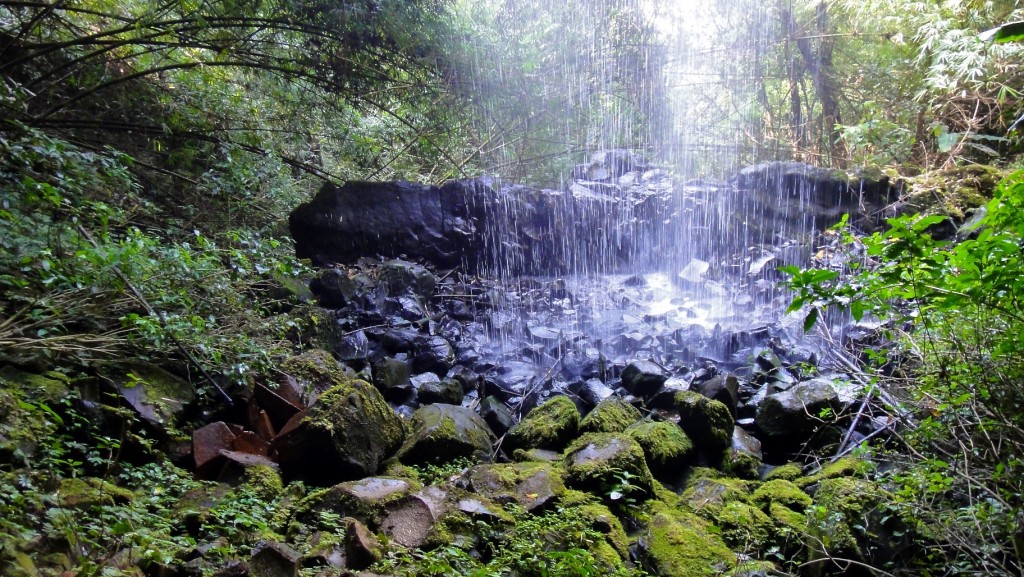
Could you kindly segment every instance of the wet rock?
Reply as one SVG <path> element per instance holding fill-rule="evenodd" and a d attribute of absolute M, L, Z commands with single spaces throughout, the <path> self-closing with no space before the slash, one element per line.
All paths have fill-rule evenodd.
<path fill-rule="evenodd" d="M 583 418 L 580 424 L 580 433 L 595 432 L 621 432 L 643 417 L 639 410 L 621 398 L 615 397 L 610 397 L 601 402 Z"/>
<path fill-rule="evenodd" d="M 464 394 L 463 389 L 460 383 L 453 379 L 437 379 L 422 383 L 417 386 L 417 398 L 420 403 L 425 404 L 441 403 L 455 405 L 461 403 Z"/>
<path fill-rule="evenodd" d="M 476 461 L 489 460 L 494 438 L 485 421 L 478 415 L 469 409 L 454 405 L 444 404 L 432 404 L 419 409 L 412 415 L 411 432 L 396 455 L 405 464 L 441 463 L 463 457 L 467 457 Z"/>
<path fill-rule="evenodd" d="M 383 460 L 394 453 L 404 440 L 405 432 L 402 421 L 376 389 L 365 381 L 348 379 L 344 373 L 338 372 L 330 378 L 338 383 L 322 394 L 313 406 L 293 418 L 276 437 L 272 446 L 279 454 L 279 462 L 286 477 L 302 477 L 309 483 L 326 485 L 374 474 Z"/>
<path fill-rule="evenodd" d="M 446 379 L 453 379 L 459 383 L 462 387 L 463 391 L 467 393 L 472 390 L 476 390 L 480 387 L 479 375 L 471 369 L 461 364 L 453 367 L 449 370 L 445 376 Z"/>
<path fill-rule="evenodd" d="M 299 355 L 288 358 L 282 364 L 280 369 L 295 381 L 300 391 L 304 391 L 312 398 L 341 382 L 351 379 L 355 376 L 354 371 L 338 362 L 329 352 L 321 349 L 310 349 Z"/>
<path fill-rule="evenodd" d="M 604 384 L 600 379 L 593 378 L 582 382 L 578 382 L 575 387 L 571 388 L 574 394 L 578 395 L 583 402 L 592 407 L 597 405 L 604 400 L 612 396 L 614 392 L 611 388 Z"/>
<path fill-rule="evenodd" d="M 505 449 L 510 453 L 518 449 L 532 449 L 536 448 L 560 451 L 578 434 L 580 422 L 580 414 L 574 403 L 566 396 L 556 396 L 534 409 L 519 423 L 509 431 L 505 439 Z"/>
<path fill-rule="evenodd" d="M 685 266 L 683 270 L 678 273 L 677 278 L 685 284 L 700 284 L 703 280 L 710 267 L 710 263 L 697 259 L 691 259 L 691 261 Z"/>
<path fill-rule="evenodd" d="M 789 437 L 805 435 L 824 423 L 822 419 L 822 410 L 836 411 L 840 408 L 839 396 L 829 380 L 823 379 L 811 379 L 797 384 L 788 390 L 767 396 L 758 406 L 755 422 L 760 431 L 770 437 Z"/>
<path fill-rule="evenodd" d="M 298 577 L 300 554 L 289 546 L 282 543 L 271 542 L 263 545 L 252 555 L 248 562 L 249 573 L 250 577 Z"/>
<path fill-rule="evenodd" d="M 735 427 L 732 434 L 731 446 L 726 458 L 725 469 L 734 476 L 746 479 L 759 479 L 762 463 L 762 457 L 761 442 L 751 434 L 739 427 Z"/>
<path fill-rule="evenodd" d="M 330 309 L 339 309 L 345 307 L 355 298 L 357 291 L 357 284 L 345 270 L 334 268 L 321 269 L 315 278 L 310 282 L 309 289 L 316 296 L 318 304 L 322 307 Z"/>
<path fill-rule="evenodd" d="M 566 484 L 581 490 L 607 494 L 613 501 L 626 498 L 640 500 L 653 493 L 653 478 L 645 460 L 644 450 L 631 435 L 621 433 L 590 433 L 572 443 L 566 450 L 563 462 L 566 470 Z M 625 481 L 624 473 L 629 473 L 628 486 Z"/>
<path fill-rule="evenodd" d="M 222 421 L 218 421 L 195 430 L 192 436 L 192 450 L 197 474 L 200 478 L 209 479 L 216 478 L 224 464 L 221 451 L 231 449 L 236 434 Z"/>
<path fill-rule="evenodd" d="M 432 296 L 437 283 L 436 277 L 424 266 L 406 261 L 397 259 L 384 262 L 377 271 L 379 282 L 387 288 L 389 295 L 396 296 L 409 293 L 424 297 Z"/>
<path fill-rule="evenodd" d="M 480 181 L 455 181 L 440 187 L 403 183 L 376 183 L 351 181 L 340 187 L 326 183 L 312 200 L 297 207 L 289 217 L 289 229 L 296 242 L 296 254 L 301 258 L 310 258 L 317 265 L 339 262 L 353 262 L 366 255 L 382 254 L 388 257 L 419 259 L 447 268 L 460 266 L 463 262 L 478 263 L 484 237 L 478 231 L 486 201 L 496 195 Z"/>
<path fill-rule="evenodd" d="M 657 477 L 676 477 L 683 472 L 686 465 L 692 458 L 695 452 L 695 447 L 693 443 L 685 433 L 677 424 L 664 421 L 645 421 L 635 424 L 626 430 L 626 434 L 634 438 L 644 451 L 646 461 L 653 474 Z"/>
<path fill-rule="evenodd" d="M 661 388 L 654 395 L 649 398 L 645 404 L 646 407 L 652 409 L 675 409 L 675 397 L 677 393 L 688 391 L 691 387 L 690 383 L 686 378 L 680 377 L 669 377 Z"/>
<path fill-rule="evenodd" d="M 658 364 L 644 360 L 637 360 L 628 364 L 622 372 L 620 376 L 624 388 L 632 394 L 641 397 L 647 397 L 654 394 L 664 384 L 668 377 L 664 370 Z"/>
<path fill-rule="evenodd" d="M 386 399 L 393 402 L 401 403 L 411 398 L 414 388 L 410 380 L 412 368 L 410 362 L 405 358 L 383 357 L 374 361 L 371 365 L 373 383 Z"/>
<path fill-rule="evenodd" d="M 488 396 L 481 401 L 479 411 L 480 416 L 484 419 L 494 434 L 498 436 L 502 436 L 515 425 L 515 420 L 511 411 L 505 403 L 495 396 Z"/>
<path fill-rule="evenodd" d="M 695 388 L 696 391 L 707 397 L 720 402 L 727 406 L 732 414 L 736 416 L 739 399 L 739 381 L 734 375 L 728 374 L 718 374 L 710 379 L 698 384 Z"/>
<path fill-rule="evenodd" d="M 699 450 L 711 457 L 719 455 L 730 446 L 734 424 L 733 418 L 727 407 L 723 404 L 692 391 L 676 394 L 676 404 L 680 417 L 680 425 L 686 433 L 696 444 Z"/>
<path fill-rule="evenodd" d="M 445 374 L 454 366 L 456 357 L 455 351 L 451 344 L 443 337 L 435 335 L 433 336 L 418 336 L 414 342 L 413 369 L 417 372 L 433 372 L 439 374 Z"/>
<path fill-rule="evenodd" d="M 303 398 L 301 388 L 295 378 L 290 375 L 284 375 L 276 386 L 272 388 L 262 383 L 258 383 L 254 388 L 253 397 L 258 406 L 266 412 L 274 428 L 277 429 L 281 427 L 296 414 L 305 408 L 306 404 Z"/>
<path fill-rule="evenodd" d="M 529 462 L 483 465 L 478 465 L 470 469 L 467 475 L 473 491 L 498 503 L 516 503 L 528 511 L 533 511 L 557 500 L 565 491 L 564 482 L 557 468 L 550 463 Z"/>
<path fill-rule="evenodd" d="M 340 483 L 327 489 L 312 493 L 297 504 L 293 514 L 294 518 L 305 524 L 316 526 L 319 522 L 319 512 L 327 510 L 341 515 L 355 517 L 374 524 L 380 521 L 389 505 L 401 501 L 422 487 L 413 480 L 387 477 L 368 477 L 359 480 Z M 324 525 L 323 529 L 328 530 L 332 527 Z"/>

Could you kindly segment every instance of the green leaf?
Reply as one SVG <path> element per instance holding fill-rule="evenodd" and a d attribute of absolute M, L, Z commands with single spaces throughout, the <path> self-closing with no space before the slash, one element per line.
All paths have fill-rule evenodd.
<path fill-rule="evenodd" d="M 952 132 L 954 133 L 947 133 L 939 134 L 936 139 L 938 152 L 943 153 L 949 153 L 959 142 L 963 135 L 960 133 Z"/>
<path fill-rule="evenodd" d="M 863 301 L 859 300 L 853 300 L 850 304 L 851 313 L 855 321 L 859 322 L 862 319 L 867 308 L 867 305 Z"/>
<path fill-rule="evenodd" d="M 813 307 L 809 312 L 805 318 L 803 328 L 804 332 L 808 332 L 813 328 L 817 321 L 819 316 L 819 309 Z"/>
<path fill-rule="evenodd" d="M 996 43 L 1004 43 L 1024 41 L 1024 21 L 1016 21 L 999 26 L 981 33 L 978 37 L 984 41 L 992 41 Z"/>

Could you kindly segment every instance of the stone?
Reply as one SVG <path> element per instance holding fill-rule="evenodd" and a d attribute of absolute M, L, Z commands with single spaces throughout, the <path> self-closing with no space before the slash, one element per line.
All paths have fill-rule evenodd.
<path fill-rule="evenodd" d="M 597 378 L 592 378 L 585 381 L 578 383 L 578 386 L 574 392 L 588 405 L 593 407 L 614 394 L 614 391 Z"/>
<path fill-rule="evenodd" d="M 687 464 L 692 458 L 696 449 L 693 442 L 677 424 L 664 421 L 645 421 L 634 424 L 624 432 L 636 440 L 643 450 L 648 467 L 656 477 L 674 478 L 684 471 Z"/>
<path fill-rule="evenodd" d="M 629 403 L 618 397 L 610 397 L 600 403 L 584 417 L 580 424 L 580 432 L 621 432 L 626 430 L 629 426 L 643 418 L 639 410 Z"/>
<path fill-rule="evenodd" d="M 277 452 L 282 471 L 287 478 L 303 477 L 309 484 L 328 485 L 341 481 L 373 475 L 383 461 L 400 447 L 406 435 L 402 421 L 373 386 L 359 379 L 345 380 L 345 373 L 337 372 L 332 378 L 337 384 L 323 393 L 312 407 L 294 417 L 279 433 L 272 445 Z"/>
<path fill-rule="evenodd" d="M 349 304 L 356 297 L 357 283 L 343 270 L 335 268 L 327 268 L 319 271 L 317 275 L 310 281 L 309 290 L 316 296 L 319 306 L 329 309 L 340 309 Z"/>
<path fill-rule="evenodd" d="M 509 431 L 505 438 L 505 449 L 510 453 L 518 449 L 532 449 L 536 448 L 560 451 L 576 436 L 579 430 L 580 420 L 579 412 L 574 403 L 567 397 L 561 395 L 552 398 L 534 409 L 519 423 Z"/>
<path fill-rule="evenodd" d="M 626 498 L 639 500 L 653 494 L 653 477 L 647 465 L 642 447 L 630 435 L 622 433 L 590 433 L 573 442 L 566 450 L 563 464 L 566 470 L 566 485 L 580 490 L 606 494 L 612 500 Z M 625 474 L 628 474 L 629 487 L 633 491 L 627 492 Z"/>
<path fill-rule="evenodd" d="M 380 531 L 394 542 L 406 547 L 419 547 L 425 545 L 432 530 L 447 510 L 448 506 L 446 501 L 447 495 L 443 490 L 437 487 L 428 487 L 390 506 L 387 513 L 380 525 Z"/>
<path fill-rule="evenodd" d="M 461 403 L 464 394 L 462 385 L 457 381 L 453 379 L 438 380 L 440 379 L 420 384 L 417 388 L 417 399 L 422 404 L 431 404 L 438 403 L 454 405 Z"/>
<path fill-rule="evenodd" d="M 408 359 L 385 356 L 371 362 L 371 370 L 373 383 L 386 399 L 396 402 L 401 402 L 411 397 L 414 389 L 410 381 L 412 367 Z"/>
<path fill-rule="evenodd" d="M 253 399 L 267 414 L 274 428 L 278 429 L 286 423 L 296 414 L 306 407 L 299 396 L 299 386 L 296 380 L 288 374 L 282 378 L 282 382 L 274 390 L 262 383 L 257 383 L 254 388 Z"/>
<path fill-rule="evenodd" d="M 698 384 L 695 388 L 696 391 L 711 399 L 718 401 L 726 405 L 734 416 L 737 414 L 737 408 L 739 401 L 739 380 L 734 375 L 728 374 L 718 374 L 708 380 Z"/>
<path fill-rule="evenodd" d="M 703 280 L 710 267 L 710 263 L 694 258 L 685 266 L 683 270 L 678 273 L 677 278 L 685 283 L 692 284 L 700 284 Z"/>
<path fill-rule="evenodd" d="M 839 396 L 829 380 L 823 379 L 812 379 L 798 383 L 788 390 L 769 395 L 758 406 L 755 421 L 758 429 L 764 434 L 771 437 L 791 438 L 806 435 L 825 423 L 821 413 L 840 409 Z"/>
<path fill-rule="evenodd" d="M 733 418 L 727 407 L 723 404 L 692 391 L 676 394 L 676 405 L 680 418 L 680 425 L 686 433 L 688 437 L 694 441 L 699 451 L 711 457 L 719 455 L 730 446 L 734 424 Z"/>
<path fill-rule="evenodd" d="M 289 546 L 282 543 L 270 542 L 263 545 L 249 558 L 248 565 L 250 577 L 298 577 L 300 554 Z"/>
<path fill-rule="evenodd" d="M 474 466 L 466 473 L 473 491 L 497 503 L 516 503 L 528 511 L 533 511 L 556 501 L 565 492 L 565 485 L 560 472 L 554 464 L 543 462 L 488 464 Z"/>
<path fill-rule="evenodd" d="M 377 271 L 379 282 L 388 289 L 388 295 L 395 296 L 406 294 L 413 294 L 423 297 L 430 297 L 433 293 L 438 280 L 425 266 L 398 259 L 385 261 Z"/>
<path fill-rule="evenodd" d="M 691 513 L 656 502 L 651 509 L 651 514 L 639 542 L 640 554 L 648 568 L 655 574 L 665 577 L 710 577 L 727 573 L 736 565 L 736 557 L 708 522 Z"/>
<path fill-rule="evenodd" d="M 453 347 L 444 337 L 437 335 L 431 336 L 418 336 L 414 343 L 413 360 L 413 370 L 417 372 L 433 372 L 439 374 L 446 374 L 455 364 L 456 355 Z"/>
<path fill-rule="evenodd" d="M 195 385 L 153 364 L 142 362 L 106 364 L 99 368 L 99 374 L 112 383 L 123 400 L 151 429 L 163 433 L 170 426 L 174 426 L 181 418 L 185 410 L 195 399 Z"/>
<path fill-rule="evenodd" d="M 737 426 L 733 431 L 731 446 L 726 457 L 725 470 L 729 471 L 733 476 L 746 479 L 759 479 L 763 458 L 760 441 L 745 430 Z"/>
<path fill-rule="evenodd" d="M 223 421 L 218 421 L 195 430 L 192 436 L 192 446 L 193 456 L 197 473 L 202 478 L 215 478 L 223 464 L 223 458 L 220 451 L 231 449 L 236 436 Z"/>
<path fill-rule="evenodd" d="M 385 513 L 386 507 L 405 498 L 421 488 L 420 484 L 410 479 L 395 478 L 383 477 L 370 477 L 342 483 L 311 493 L 296 504 L 293 516 L 301 522 L 315 526 L 318 521 L 319 512 L 327 510 L 340 515 L 358 518 L 370 523 L 378 523 Z"/>
<path fill-rule="evenodd" d="M 413 465 L 442 463 L 465 457 L 476 461 L 489 460 L 494 440 L 493 435 L 484 420 L 472 410 L 460 406 L 438 403 L 422 407 L 414 412 L 411 421 L 411 432 L 396 455 L 402 463 Z"/>
<path fill-rule="evenodd" d="M 505 403 L 495 396 L 488 396 L 481 401 L 479 407 L 479 413 L 491 429 L 494 434 L 499 437 L 503 435 L 515 425 L 515 420 L 511 411 Z"/>
<path fill-rule="evenodd" d="M 660 366 L 650 361 L 642 360 L 637 360 L 628 364 L 622 372 L 620 376 L 623 386 L 628 392 L 639 397 L 648 397 L 657 392 L 669 377 Z"/>

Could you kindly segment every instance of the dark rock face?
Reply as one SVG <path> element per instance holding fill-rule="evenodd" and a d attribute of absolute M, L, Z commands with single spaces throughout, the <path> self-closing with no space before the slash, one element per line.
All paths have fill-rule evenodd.
<path fill-rule="evenodd" d="M 315 264 L 322 265 L 334 262 L 354 262 L 360 257 L 379 254 L 394 258 L 405 255 L 409 258 L 421 258 L 440 266 L 455 267 L 480 250 L 482 241 L 478 228 L 483 217 L 482 204 L 475 199 L 489 192 L 489 187 L 478 181 L 454 181 L 439 187 L 407 183 L 348 182 L 341 187 L 326 183 L 311 202 L 300 205 L 289 217 L 289 227 L 296 244 L 297 255 L 301 258 L 310 258 Z"/>
<path fill-rule="evenodd" d="M 397 454 L 398 458 L 404 463 L 415 464 L 446 462 L 461 457 L 468 457 L 478 460 L 488 460 L 494 438 L 484 419 L 470 409 L 447 404 L 434 404 L 420 408 L 413 414 L 411 426 L 412 431 Z"/>
<path fill-rule="evenodd" d="M 764 434 L 770 437 L 790 437 L 808 433 L 824 423 L 822 413 L 827 410 L 836 411 L 840 405 L 839 396 L 831 382 L 826 379 L 814 379 L 796 384 L 788 390 L 767 396 L 758 407 L 756 418 L 757 427 Z"/>
<path fill-rule="evenodd" d="M 633 362 L 626 366 L 621 375 L 622 385 L 632 394 L 643 397 L 653 395 L 666 381 L 668 377 L 660 366 L 650 361 L 639 360 Z"/>

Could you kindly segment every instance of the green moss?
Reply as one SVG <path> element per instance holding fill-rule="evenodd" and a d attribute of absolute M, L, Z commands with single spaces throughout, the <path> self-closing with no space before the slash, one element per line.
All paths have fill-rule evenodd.
<path fill-rule="evenodd" d="M 759 577 L 765 575 L 773 575 L 780 574 L 774 563 L 767 561 L 745 561 L 736 567 L 733 571 L 728 574 L 728 577 Z"/>
<path fill-rule="evenodd" d="M 134 498 L 134 494 L 130 491 L 97 478 L 69 478 L 61 480 L 54 496 L 54 504 L 63 508 L 88 508 L 103 505 L 123 505 L 129 503 Z"/>
<path fill-rule="evenodd" d="M 323 510 L 341 516 L 353 517 L 372 524 L 378 520 L 388 505 L 399 501 L 423 487 L 414 480 L 383 477 L 373 477 L 354 481 L 344 482 L 328 488 L 312 492 L 295 505 L 293 517 L 301 523 L 317 527 Z M 323 529 L 331 529 L 328 525 Z"/>
<path fill-rule="evenodd" d="M 653 473 L 658 474 L 679 473 L 694 452 L 694 444 L 681 428 L 673 423 L 646 421 L 635 424 L 627 429 L 626 433 L 636 440 L 643 449 L 647 463 Z"/>
<path fill-rule="evenodd" d="M 253 490 L 253 492 L 262 498 L 267 499 L 273 499 L 279 497 L 283 492 L 283 484 L 279 472 L 273 467 L 266 465 L 256 465 L 245 469 L 244 478 L 244 483 Z"/>
<path fill-rule="evenodd" d="M 556 396 L 534 409 L 519 423 L 510 430 L 506 438 L 506 450 L 512 452 L 518 449 L 543 449 L 561 451 L 578 434 L 580 423 L 580 415 L 574 403 L 567 396 Z"/>
<path fill-rule="evenodd" d="M 727 406 L 720 402 L 706 397 L 693 391 L 683 391 L 676 394 L 674 400 L 680 416 L 680 425 L 689 437 L 696 443 L 698 450 L 708 455 L 720 455 L 731 443 L 734 421 L 731 413 Z"/>
<path fill-rule="evenodd" d="M 875 465 L 869 461 L 851 456 L 847 456 L 839 459 L 832 463 L 826 465 L 820 469 L 817 473 L 793 481 L 800 487 L 805 487 L 823 480 L 840 477 L 857 476 L 864 476 L 869 474 L 874 471 Z"/>
<path fill-rule="evenodd" d="M 561 502 L 566 491 L 561 470 L 554 464 L 543 462 L 520 462 L 516 463 L 490 464 L 479 465 L 470 469 L 467 475 L 475 492 L 498 502 L 514 502 L 527 509 L 557 501 Z"/>
<path fill-rule="evenodd" d="M 639 410 L 620 397 L 609 397 L 598 404 L 580 423 L 580 432 L 621 432 L 644 417 Z"/>
<path fill-rule="evenodd" d="M 335 386 L 345 384 L 354 379 L 355 375 L 348 369 L 339 363 L 327 350 L 314 348 L 306 351 L 299 355 L 288 358 L 281 365 L 281 370 L 296 379 L 302 389 L 307 393 L 325 391 Z"/>
<path fill-rule="evenodd" d="M 576 512 L 588 521 L 589 526 L 604 534 L 607 544 L 611 546 L 617 557 L 621 560 L 629 557 L 627 536 L 619 519 L 603 504 L 595 503 L 589 503 L 576 507 Z"/>
<path fill-rule="evenodd" d="M 797 463 L 792 462 L 781 466 L 774 468 L 765 475 L 764 480 L 768 481 L 778 479 L 793 481 L 801 477 L 803 473 L 801 465 Z"/>
<path fill-rule="evenodd" d="M 773 502 L 797 511 L 802 511 L 811 505 L 812 499 L 795 484 L 783 479 L 773 479 L 762 484 L 752 495 L 752 501 L 766 511 Z"/>
<path fill-rule="evenodd" d="M 575 441 L 567 448 L 563 462 L 567 472 L 566 483 L 573 487 L 611 496 L 613 492 L 623 493 L 630 499 L 646 498 L 652 496 L 653 478 L 647 466 L 642 448 L 631 436 L 619 433 L 590 433 Z"/>
<path fill-rule="evenodd" d="M 788 529 L 788 534 L 798 539 L 804 535 L 807 531 L 807 519 L 806 515 L 797 512 L 779 503 L 773 503 L 769 506 L 768 515 L 776 525 L 776 529 L 778 533 L 785 533 Z"/>
<path fill-rule="evenodd" d="M 724 468 L 729 474 L 736 477 L 753 480 L 760 477 L 759 471 L 762 464 L 760 460 L 755 456 L 745 451 L 739 451 L 731 450 L 727 452 Z"/>
<path fill-rule="evenodd" d="M 996 187 L 1004 175 L 1003 171 L 993 166 L 973 164 L 946 168 L 930 172 L 908 179 L 909 193 L 906 203 L 910 212 L 921 212 L 925 214 L 942 214 L 947 215 L 958 221 L 962 221 L 967 210 L 983 205 L 991 198 Z"/>
<path fill-rule="evenodd" d="M 761 551 L 774 533 L 774 523 L 764 512 L 748 503 L 736 500 L 727 502 L 714 516 L 713 521 L 720 530 L 724 540 L 731 545 L 747 552 Z"/>
<path fill-rule="evenodd" d="M 663 577 L 700 577 L 718 575 L 735 567 L 736 563 L 735 556 L 721 539 L 716 528 L 693 514 L 674 509 L 655 501 L 652 506 L 645 536 L 645 564 L 652 572 Z"/>
<path fill-rule="evenodd" d="M 865 480 L 847 477 L 838 477 L 822 480 L 815 494 L 813 504 L 807 513 L 807 525 L 813 541 L 823 546 L 826 552 L 860 556 L 860 542 L 866 542 L 870 537 L 870 527 L 880 504 L 891 500 L 893 497 L 873 483 Z"/>
<path fill-rule="evenodd" d="M 700 513 L 708 519 L 713 519 L 727 503 L 735 501 L 749 503 L 750 496 L 751 482 L 733 478 L 702 478 L 688 484 L 687 488 L 682 495 L 682 499 L 691 509 Z"/>

